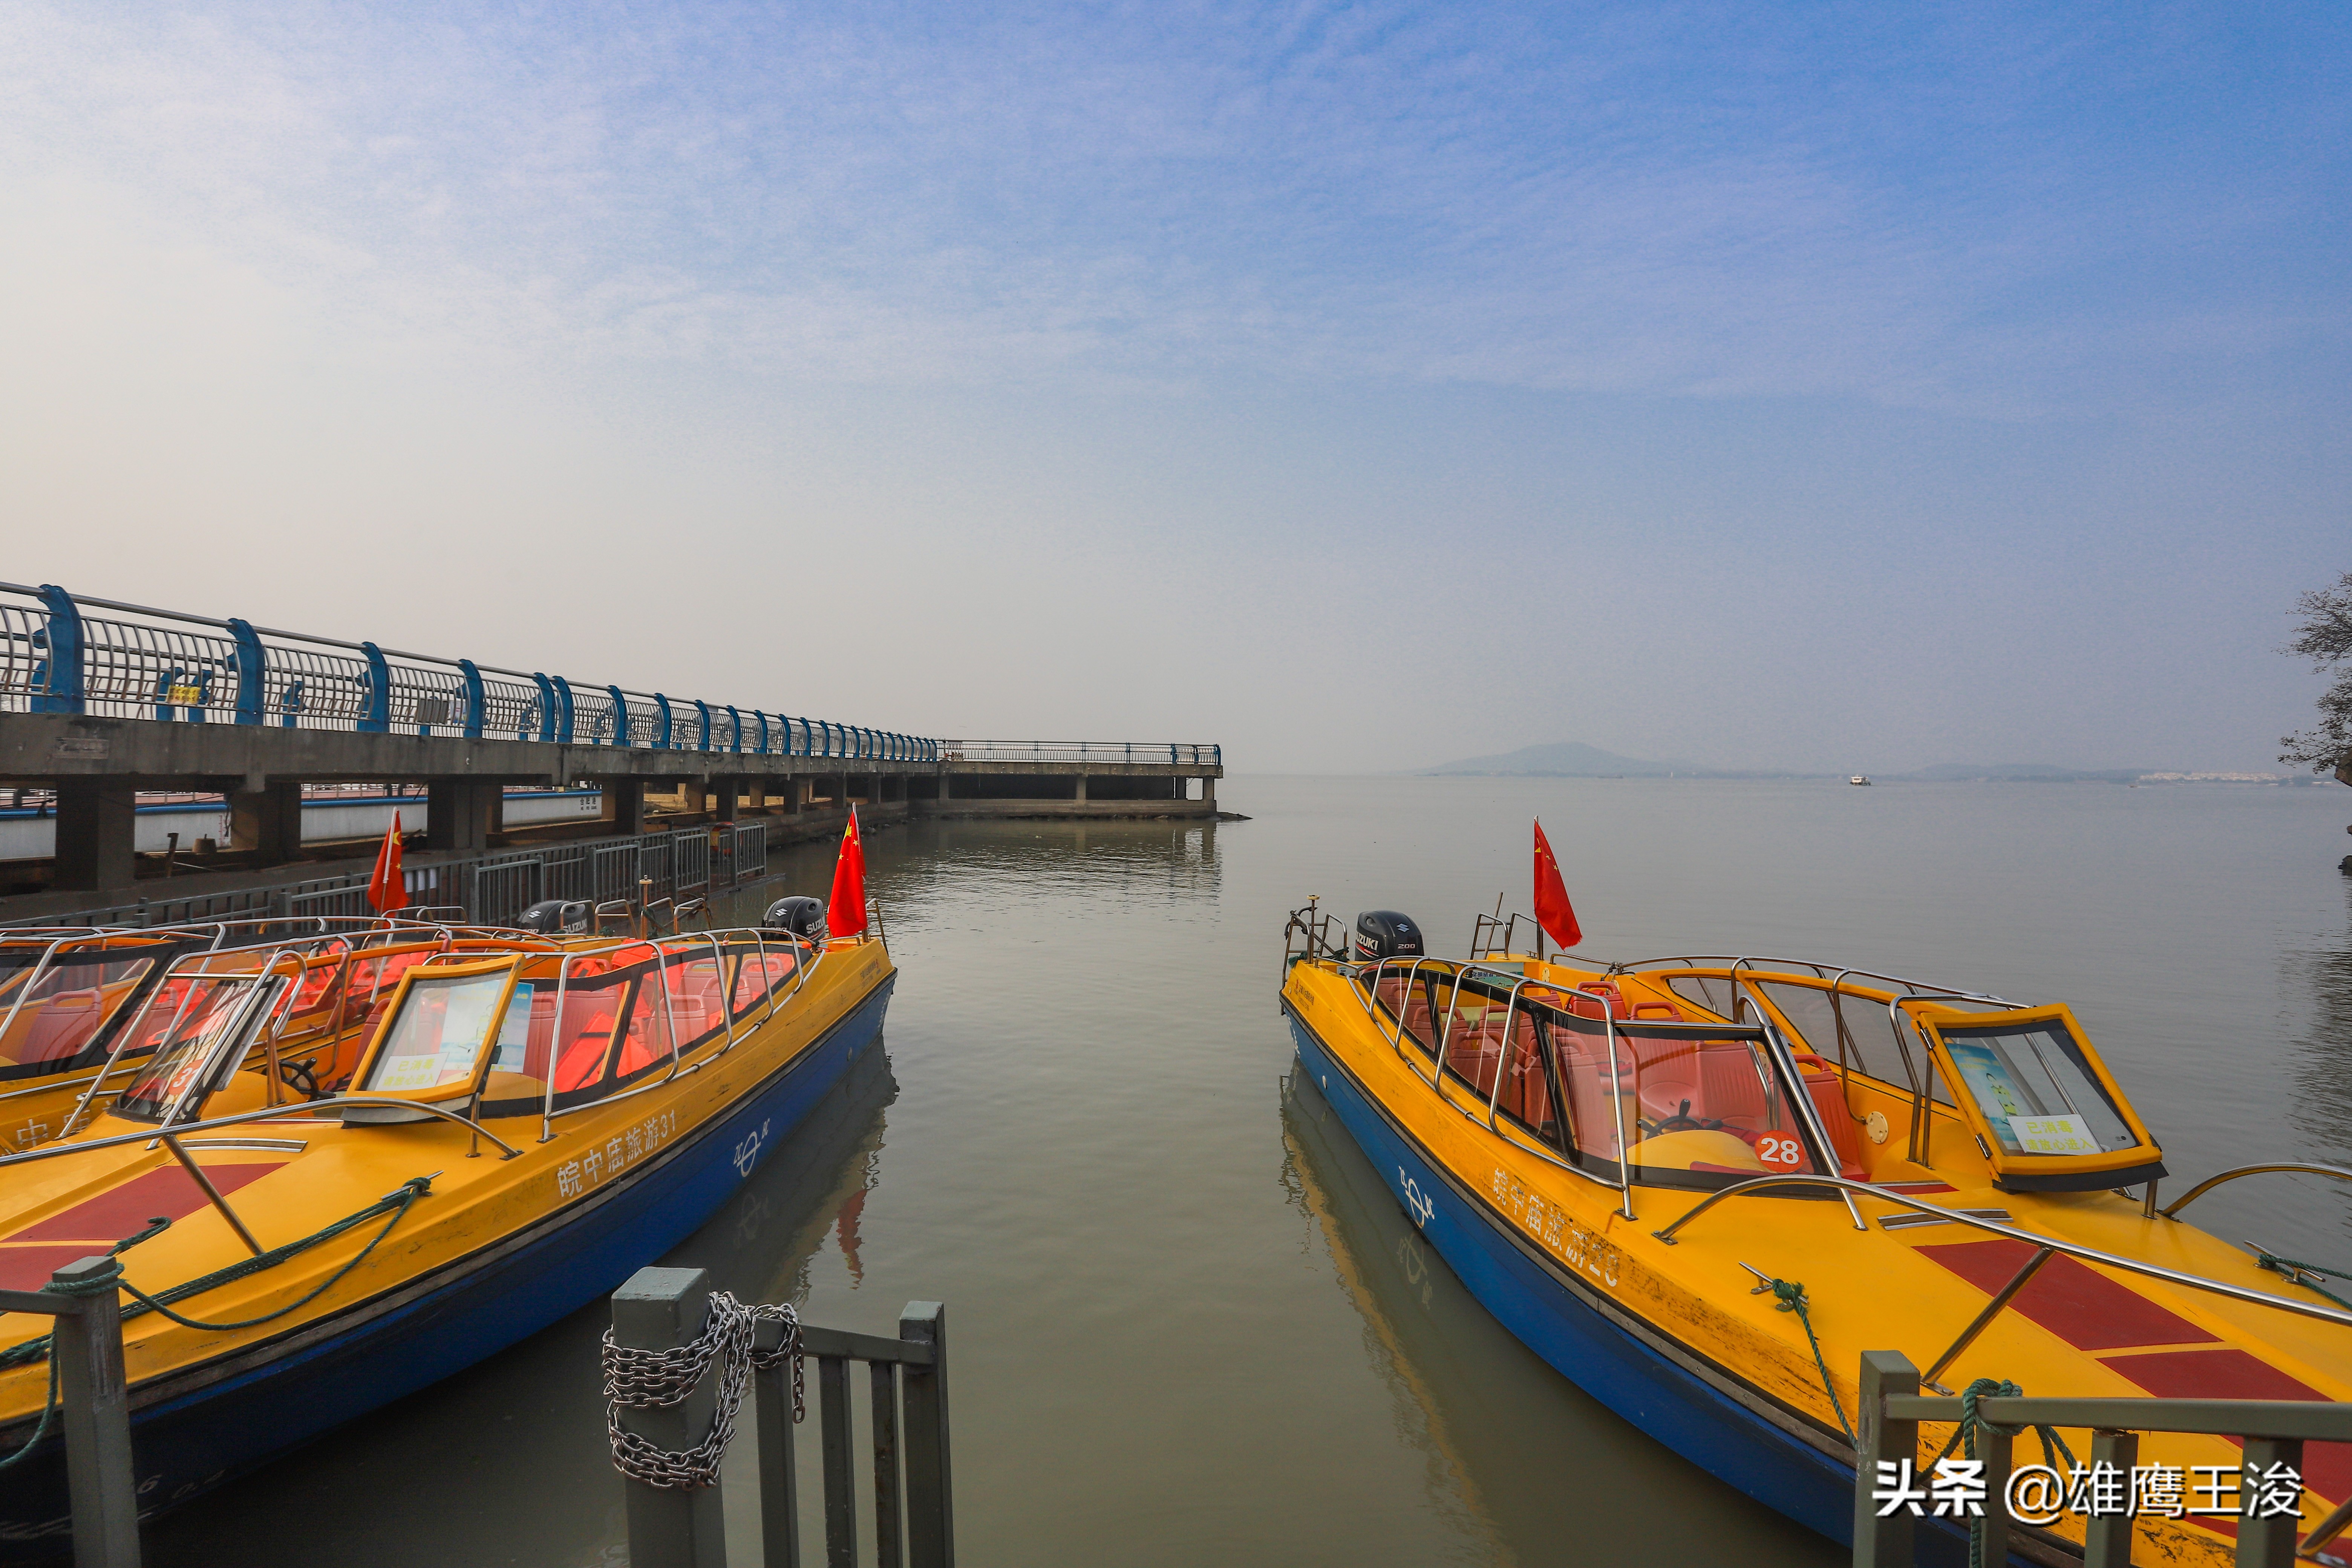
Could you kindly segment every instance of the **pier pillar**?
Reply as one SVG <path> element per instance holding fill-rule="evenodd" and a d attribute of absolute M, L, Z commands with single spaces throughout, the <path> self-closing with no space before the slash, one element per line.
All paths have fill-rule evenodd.
<path fill-rule="evenodd" d="M 639 834 L 645 832 L 645 787 L 643 779 L 629 777 L 607 777 L 601 781 L 603 808 L 600 816 L 613 835 Z"/>
<path fill-rule="evenodd" d="M 1213 814 L 1215 810 L 1215 792 L 1216 779 L 1213 776 L 1203 776 L 1202 780 L 1202 799 L 1205 808 Z"/>
<path fill-rule="evenodd" d="M 1087 802 L 1087 775 L 1081 773 L 1076 776 L 1074 797 L 1075 802 L 1082 804 Z"/>
<path fill-rule="evenodd" d="M 135 880 L 135 789 L 131 780 L 68 780 L 58 782 L 56 845 L 52 888 L 60 890 L 89 890 L 131 887 Z"/>
<path fill-rule="evenodd" d="M 689 814 L 702 814 L 709 809 L 709 786 L 707 780 L 688 779 L 679 782 L 677 788 L 681 811 Z"/>
<path fill-rule="evenodd" d="M 953 775 L 949 772 L 943 771 L 939 775 L 938 787 L 938 799 L 944 804 L 952 798 L 951 784 Z"/>
<path fill-rule="evenodd" d="M 260 790 L 236 790 L 228 795 L 231 849 L 254 852 L 261 865 L 279 865 L 300 858 L 302 837 L 302 785 L 298 782 L 269 782 Z"/>
<path fill-rule="evenodd" d="M 738 820 L 739 804 L 739 781 L 730 778 L 714 780 L 710 789 L 710 808 L 714 820 L 720 823 L 733 823 Z"/>
<path fill-rule="evenodd" d="M 426 848 L 430 850 L 469 851 L 486 848 L 494 819 L 500 812 L 503 792 L 502 784 L 463 779 L 427 781 Z"/>

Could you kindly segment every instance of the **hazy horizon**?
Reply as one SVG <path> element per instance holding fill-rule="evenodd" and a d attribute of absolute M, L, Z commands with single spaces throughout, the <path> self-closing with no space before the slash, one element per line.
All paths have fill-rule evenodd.
<path fill-rule="evenodd" d="M 2280 654 L 2294 598 L 2352 566 L 2344 229 L 2352 13 L 2332 6 L 2134 8 L 1344 5 L 624 6 L 73 7 L 0 0 L 0 495 L 5 579 L 930 735 L 1218 741 L 1235 769 L 1391 771 L 1570 735 L 1613 752 L 1768 770 L 1897 772 L 1975 758 L 2274 772 L 2278 736 L 2308 724 L 2320 678 Z"/>

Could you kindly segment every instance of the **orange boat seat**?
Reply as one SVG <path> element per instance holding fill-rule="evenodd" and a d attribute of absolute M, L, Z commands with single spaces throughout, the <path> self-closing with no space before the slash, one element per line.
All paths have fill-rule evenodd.
<path fill-rule="evenodd" d="M 73 1057 L 94 1037 L 104 1016 L 100 991 L 93 989 L 60 992 L 46 999 L 27 1032 L 24 1047 L 16 1054 L 19 1065 L 58 1061 Z"/>

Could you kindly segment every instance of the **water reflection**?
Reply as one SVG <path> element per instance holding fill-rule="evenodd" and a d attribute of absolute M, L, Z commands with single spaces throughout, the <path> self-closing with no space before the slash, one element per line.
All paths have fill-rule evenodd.
<path fill-rule="evenodd" d="M 601 1392 L 598 1345 L 611 1316 L 600 1300 L 492 1359 L 350 1426 L 149 1527 L 145 1557 L 159 1568 L 412 1565 L 626 1563 L 621 1488 L 611 1466 Z M 887 1110 L 898 1092 L 887 1051 L 880 1044 L 862 1054 L 843 1083 L 710 1221 L 660 1262 L 710 1269 L 714 1285 L 748 1300 L 803 1300 L 811 1261 L 830 1244 L 856 1256 L 858 1211 L 877 1171 Z"/>
<path fill-rule="evenodd" d="M 1719 1555 L 1726 1540 L 1738 1540 L 1741 1563 L 1824 1565 L 1842 1561 L 1834 1546 L 1768 1509 L 1708 1483 L 1697 1470 L 1611 1414 L 1537 1357 L 1490 1316 L 1414 1227 L 1309 1079 L 1295 1070 L 1283 1081 L 1284 1187 L 1324 1238 L 1340 1284 L 1363 1321 L 1367 1352 L 1393 1394 L 1399 1438 L 1423 1453 L 1428 1501 L 1494 1564 L 1703 1561 Z"/>
<path fill-rule="evenodd" d="M 2287 1003 L 2285 1035 L 2294 1053 L 2293 1076 L 2296 1089 L 2293 1122 L 2323 1159 L 2352 1163 L 2352 877 L 2344 878 L 2345 921 L 2335 942 L 2282 951 L 2280 958 L 2281 991 Z M 2332 1213 L 2338 1233 L 2352 1237 L 2352 1191 L 2338 1184 L 2332 1191 L 2310 1194 L 2309 1201 L 2324 1214 Z M 2296 1178 L 2300 1184 L 2313 1188 L 2325 1184 L 2317 1178 Z"/>

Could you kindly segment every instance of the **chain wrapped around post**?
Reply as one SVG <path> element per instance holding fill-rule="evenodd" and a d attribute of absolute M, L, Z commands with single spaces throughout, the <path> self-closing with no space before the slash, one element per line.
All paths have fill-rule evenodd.
<path fill-rule="evenodd" d="M 607 1420 L 614 1465 L 625 1476 L 658 1488 L 688 1489 L 715 1485 L 751 1373 L 792 1362 L 793 1422 L 800 1424 L 805 1412 L 800 1325 L 794 1309 L 787 1304 L 742 1303 L 728 1291 L 712 1292 L 706 1325 L 695 1341 L 667 1349 L 643 1349 L 618 1345 L 608 1328 L 602 1341 Z M 699 1444 L 680 1452 L 667 1451 L 620 1425 L 622 1409 L 675 1406 L 690 1396 L 715 1359 L 721 1364 L 711 1428 Z M 782 1341 L 772 1352 L 755 1349 L 759 1326 L 767 1321 L 782 1325 Z"/>

